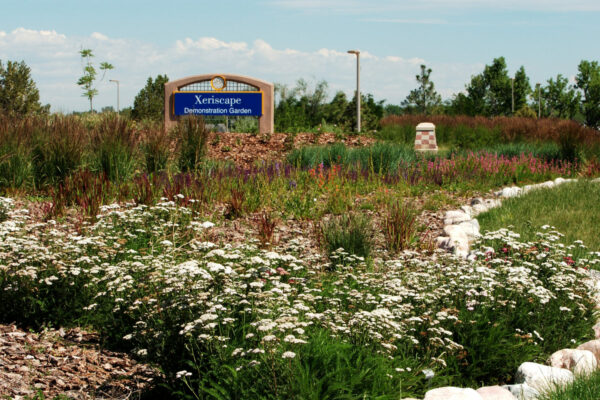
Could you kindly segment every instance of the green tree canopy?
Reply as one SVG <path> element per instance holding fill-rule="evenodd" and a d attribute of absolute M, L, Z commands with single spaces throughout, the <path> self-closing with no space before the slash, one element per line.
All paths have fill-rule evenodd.
<path fill-rule="evenodd" d="M 39 101 L 39 92 L 33 80 L 30 75 L 30 69 L 24 62 L 8 61 L 5 67 L 0 59 L 0 111 L 7 113 L 13 113 L 19 115 L 23 115 L 31 113 L 44 112 L 48 112 L 49 106 L 42 107 Z"/>
<path fill-rule="evenodd" d="M 575 87 L 568 85 L 568 80 L 559 73 L 554 81 L 551 77 L 547 82 L 547 85 L 541 89 L 542 96 L 544 100 L 543 116 L 548 117 L 552 117 L 573 119 L 577 113 L 581 97 L 580 93 L 577 92 Z"/>
<path fill-rule="evenodd" d="M 512 115 L 512 107 L 513 89 L 511 79 L 508 74 L 507 66 L 504 57 L 500 57 L 493 60 L 492 65 L 486 65 L 483 72 L 472 77 L 470 82 L 466 87 L 466 94 L 459 94 L 454 97 L 451 107 L 452 111 L 456 114 L 493 116 L 508 115 Z M 515 111 L 519 110 L 527 105 L 527 99 L 531 92 L 531 87 L 527 76 L 524 67 L 520 67 L 515 73 L 514 82 L 514 91 Z"/>
<path fill-rule="evenodd" d="M 139 120 L 143 119 L 160 120 L 164 118 L 164 86 L 169 80 L 166 74 L 164 75 L 159 75 L 153 80 L 151 76 L 148 79 L 145 87 L 141 89 L 139 93 L 135 96 L 132 112 L 132 117 Z"/>
<path fill-rule="evenodd" d="M 578 67 L 578 73 L 576 76 L 576 87 L 581 90 L 583 95 L 580 107 L 581 112 L 584 116 L 586 124 L 591 127 L 600 128 L 600 66 L 597 61 L 589 62 L 591 61 L 582 60 Z"/>
<path fill-rule="evenodd" d="M 403 102 L 403 106 L 409 110 L 414 108 L 417 111 L 423 114 L 430 114 L 433 108 L 441 105 L 441 97 L 435 90 L 434 84 L 430 79 L 432 68 L 427 69 L 425 65 L 421 65 L 421 73 L 415 77 L 419 86 L 415 89 L 412 90 Z"/>

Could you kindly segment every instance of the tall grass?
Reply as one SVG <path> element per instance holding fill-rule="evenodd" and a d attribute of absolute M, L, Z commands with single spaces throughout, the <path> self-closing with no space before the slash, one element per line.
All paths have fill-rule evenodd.
<path fill-rule="evenodd" d="M 438 144 L 449 147 L 457 147 L 463 149 L 476 149 L 493 146 L 499 143 L 512 143 L 517 142 L 542 143 L 551 142 L 559 145 L 561 149 L 561 158 L 569 160 L 588 158 L 600 155 L 600 132 L 591 128 L 585 127 L 573 121 L 557 119 L 538 119 L 514 117 L 498 117 L 494 118 L 457 116 L 433 116 L 406 115 L 402 116 L 389 116 L 381 120 L 382 129 L 376 134 L 379 138 L 400 143 L 410 144 L 414 143 L 415 128 L 419 123 L 427 121 L 436 124 L 436 136 Z"/>
<path fill-rule="evenodd" d="M 104 174 L 112 181 L 122 181 L 132 176 L 138 164 L 138 153 L 137 155 L 139 141 L 138 134 L 133 128 L 132 123 L 126 119 L 111 115 L 102 119 L 93 132 L 92 141 L 92 162 L 95 169 Z"/>
<path fill-rule="evenodd" d="M 321 164 L 328 168 L 334 165 L 353 165 L 359 167 L 359 169 L 368 169 L 378 173 L 383 173 L 396 172 L 399 164 L 412 162 L 416 160 L 417 156 L 411 146 L 401 145 L 390 143 L 377 143 L 369 147 L 350 148 L 340 143 L 324 146 L 309 146 L 294 150 L 288 155 L 287 160 L 291 165 L 302 168 L 308 168 L 315 167 Z"/>
<path fill-rule="evenodd" d="M 206 128 L 202 117 L 186 117 L 181 120 L 174 130 L 177 142 L 178 154 L 178 166 L 181 171 L 194 171 L 198 169 L 205 155 L 209 132 Z"/>

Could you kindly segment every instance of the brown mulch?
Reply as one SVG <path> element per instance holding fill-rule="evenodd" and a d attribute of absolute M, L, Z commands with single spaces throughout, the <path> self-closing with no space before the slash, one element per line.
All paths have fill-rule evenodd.
<path fill-rule="evenodd" d="M 249 167 L 258 162 L 270 162 L 283 160 L 286 153 L 292 149 L 307 145 L 324 145 L 339 142 L 352 147 L 363 146 L 373 144 L 376 140 L 370 137 L 356 135 L 352 136 L 345 135 L 339 140 L 334 133 L 325 132 L 318 135 L 310 133 L 299 133 L 293 136 L 293 144 L 291 141 L 292 135 L 283 133 L 275 133 L 270 135 L 226 132 L 222 133 L 211 132 L 209 137 L 208 154 L 209 158 L 233 161 L 236 166 Z"/>
<path fill-rule="evenodd" d="M 32 333 L 21 330 L 12 325 L 0 325 L 0 398 L 24 399 L 33 397 L 40 390 L 46 398 L 50 399 L 60 394 L 75 399 L 113 399 L 136 398 L 146 389 L 152 386 L 154 379 L 160 375 L 155 369 L 137 362 L 124 354 L 104 350 L 100 351 L 97 342 L 97 336 L 78 329 L 64 330 L 47 330 L 41 333 Z"/>

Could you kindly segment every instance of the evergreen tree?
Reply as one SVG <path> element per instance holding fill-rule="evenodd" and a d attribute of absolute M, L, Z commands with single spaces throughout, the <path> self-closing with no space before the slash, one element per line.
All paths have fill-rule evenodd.
<path fill-rule="evenodd" d="M 49 106 L 42 107 L 39 101 L 39 92 L 33 80 L 30 75 L 30 68 L 23 62 L 9 61 L 8 60 L 5 67 L 0 59 L 0 112 L 22 115 L 40 112 L 48 112 Z"/>
<path fill-rule="evenodd" d="M 143 119 L 160 120 L 164 119 L 164 86 L 169 81 L 167 75 L 158 75 L 154 81 L 151 76 L 149 77 L 146 84 L 135 97 L 132 112 L 132 117 L 139 120 Z"/>
<path fill-rule="evenodd" d="M 423 114 L 430 114 L 433 108 L 439 106 L 441 103 L 441 97 L 435 90 L 434 83 L 429 79 L 432 71 L 431 68 L 427 69 L 425 65 L 421 65 L 421 75 L 416 75 L 416 79 L 419 84 L 418 88 L 412 90 L 403 102 L 403 107 L 410 109 L 414 108 L 419 112 Z"/>

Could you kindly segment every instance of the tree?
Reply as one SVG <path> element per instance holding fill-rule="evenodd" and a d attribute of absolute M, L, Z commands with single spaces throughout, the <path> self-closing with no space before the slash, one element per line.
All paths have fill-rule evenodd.
<path fill-rule="evenodd" d="M 583 59 L 578 66 L 578 73 L 575 78 L 576 82 L 575 87 L 582 91 L 583 97 L 580 105 L 580 109 L 585 118 L 585 122 L 589 127 L 600 128 L 600 66 L 597 61 L 590 62 Z"/>
<path fill-rule="evenodd" d="M 30 69 L 24 62 L 8 61 L 5 68 L 0 59 L 0 111 L 7 113 L 13 113 L 19 115 L 41 112 L 48 112 L 49 106 L 42 107 L 39 101 L 39 92 L 33 80 L 30 75 Z"/>
<path fill-rule="evenodd" d="M 541 89 L 542 96 L 544 100 L 543 116 L 548 117 L 552 117 L 573 119 L 578 111 L 581 96 L 573 86 L 568 86 L 568 80 L 560 74 L 557 74 L 556 80 L 550 79 L 547 81 L 547 85 Z"/>
<path fill-rule="evenodd" d="M 87 97 L 90 102 L 90 112 L 93 112 L 93 105 L 92 101 L 94 96 L 98 95 L 98 90 L 95 88 L 94 83 L 96 79 L 97 72 L 91 61 L 94 56 L 91 49 L 81 49 L 80 54 L 82 59 L 83 69 L 83 76 L 79 78 L 77 84 L 83 88 L 83 97 Z M 103 80 L 106 74 L 106 71 L 113 69 L 113 65 L 106 62 L 102 62 L 99 68 L 103 73 L 101 80 Z"/>
<path fill-rule="evenodd" d="M 410 108 L 415 107 L 421 114 L 429 114 L 432 110 L 432 108 L 441 105 L 441 97 L 435 90 L 434 83 L 429 79 L 432 71 L 431 68 L 427 69 L 425 65 L 421 65 L 421 75 L 416 75 L 416 79 L 419 84 L 418 88 L 412 90 L 403 102 L 403 106 Z"/>
<path fill-rule="evenodd" d="M 526 74 L 525 70 L 522 65 L 515 73 L 514 82 L 514 111 L 520 110 L 527 106 L 527 99 L 531 92 L 531 88 L 528 76 Z M 511 102 L 512 104 L 512 97 Z"/>
<path fill-rule="evenodd" d="M 167 75 L 158 75 L 154 81 L 151 76 L 148 78 L 146 86 L 135 96 L 132 113 L 132 117 L 139 120 L 144 119 L 160 120 L 164 118 L 164 86 L 169 81 Z"/>

